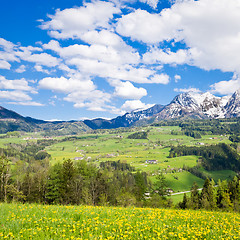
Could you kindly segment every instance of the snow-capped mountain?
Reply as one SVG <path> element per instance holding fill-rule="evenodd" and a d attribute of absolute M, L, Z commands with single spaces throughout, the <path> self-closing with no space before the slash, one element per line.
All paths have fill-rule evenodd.
<path fill-rule="evenodd" d="M 225 116 L 223 117 L 230 118 L 235 117 L 239 117 L 240 115 L 240 89 L 236 91 L 229 99 L 227 103 L 224 108 L 225 108 Z"/>
<path fill-rule="evenodd" d="M 240 117 L 240 89 L 231 96 L 218 97 L 208 92 L 204 93 L 196 93 L 194 92 L 182 93 L 176 96 L 168 105 L 164 106 L 158 104 L 148 109 L 140 111 L 136 110 L 130 113 L 126 113 L 125 115 L 109 120 L 101 119 L 89 120 L 83 121 L 86 125 L 93 129 L 105 128 L 109 128 L 126 127 L 134 125 L 141 125 L 147 123 L 155 122 L 161 120 L 180 118 L 197 118 L 201 119 L 210 118 L 223 118 Z"/>
<path fill-rule="evenodd" d="M 236 92 L 231 96 L 218 97 L 208 92 L 204 93 L 194 93 L 190 92 L 177 95 L 170 104 L 165 107 L 158 115 L 158 119 L 162 119 L 179 118 L 186 117 L 209 118 L 215 118 L 236 117 L 240 116 L 240 90 Z"/>
<path fill-rule="evenodd" d="M 113 119 L 109 120 L 103 119 L 85 120 L 84 123 L 89 127 L 93 129 L 107 129 L 111 128 L 128 127 L 132 125 L 136 122 L 140 121 L 144 119 L 147 119 L 155 115 L 161 111 L 164 107 L 163 105 L 157 104 L 152 107 L 144 110 L 141 110 L 137 111 L 137 110 L 130 112 L 132 113 L 127 113 L 122 116 L 119 116 Z"/>
<path fill-rule="evenodd" d="M 225 118 L 240 117 L 240 89 L 231 96 L 218 97 L 208 92 L 204 93 L 195 93 L 191 92 L 178 94 L 169 104 L 165 106 L 157 104 L 150 108 L 143 110 L 136 110 L 117 117 L 110 120 L 100 118 L 92 120 L 86 120 L 82 122 L 79 122 L 81 128 L 85 129 L 89 128 L 94 129 L 106 129 L 123 127 L 127 127 L 135 125 L 140 125 L 148 123 L 156 122 L 160 120 L 170 119 L 195 118 L 203 119 L 208 118 Z M 30 118 L 31 117 L 24 117 L 12 111 L 6 109 L 0 106 L 0 115 L 1 123 L 4 124 L 4 121 L 10 121 L 15 124 L 16 121 L 24 122 L 25 125 L 19 123 L 20 128 L 14 128 L 19 130 L 26 129 L 26 126 L 31 126 L 31 129 L 39 128 L 51 124 L 44 121 Z M 72 122 L 57 122 L 52 124 L 67 124 Z M 5 127 L 5 132 L 10 131 L 12 128 Z M 73 121 L 74 124 L 79 121 Z"/>

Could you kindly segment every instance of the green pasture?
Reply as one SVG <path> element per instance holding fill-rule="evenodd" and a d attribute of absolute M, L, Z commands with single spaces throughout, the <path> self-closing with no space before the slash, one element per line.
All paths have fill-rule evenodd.
<path fill-rule="evenodd" d="M 0 203 L 0 210 L 1 215 L 0 222 L 0 239 L 25 239 L 44 240 L 48 239 L 57 240 L 68 240 L 73 239 L 77 240 L 88 239 L 94 240 L 101 239 L 141 239 L 201 239 L 211 240 L 214 239 L 223 239 L 227 240 L 240 238 L 240 215 L 235 213 L 186 210 L 168 209 L 134 208 L 110 207 L 78 206 L 48 206 L 33 204 L 6 204 Z"/>
<path fill-rule="evenodd" d="M 201 170 L 205 173 L 217 183 L 218 179 L 223 180 L 231 180 L 235 175 L 236 177 L 236 172 L 235 172 L 231 170 L 227 170 L 211 171 L 207 171 L 203 169 Z"/>
<path fill-rule="evenodd" d="M 200 178 L 199 178 L 192 174 L 186 171 L 182 171 L 184 172 L 168 173 L 163 175 L 166 177 L 166 182 L 168 187 L 172 189 L 173 189 L 174 192 L 178 192 L 189 191 L 191 188 L 194 182 L 195 182 L 199 185 L 197 186 L 202 186 L 204 182 L 204 180 Z M 150 180 L 151 180 L 153 184 L 157 181 L 156 178 L 155 174 L 154 176 L 150 176 Z"/>
<path fill-rule="evenodd" d="M 188 172 L 184 171 L 185 172 L 170 173 L 165 175 L 166 177 L 166 181 L 168 186 L 174 190 L 175 192 L 179 192 L 186 191 L 190 190 L 194 182 L 195 182 L 199 185 L 197 186 L 203 186 L 204 180 L 200 178 L 199 178 L 192 174 Z"/>
<path fill-rule="evenodd" d="M 183 199 L 184 193 L 180 193 L 175 195 L 170 195 L 169 198 L 171 198 L 174 205 L 175 205 L 182 201 Z M 192 195 L 190 194 L 192 193 L 188 192 L 186 193 L 187 197 L 190 197 Z"/>
<path fill-rule="evenodd" d="M 154 176 L 160 169 L 168 172 L 166 175 L 169 187 L 177 191 L 184 191 L 189 190 L 195 180 L 202 187 L 203 180 L 187 172 L 177 172 L 185 166 L 192 167 L 196 166 L 198 158 L 197 156 L 184 156 L 173 158 L 168 158 L 171 146 L 175 145 L 200 146 L 200 143 L 205 145 L 216 144 L 222 142 L 230 144 L 229 136 L 221 135 L 202 135 L 202 139 L 195 139 L 182 134 L 180 126 L 169 126 L 157 127 L 150 126 L 140 128 L 130 129 L 126 132 L 117 131 L 113 133 L 109 130 L 95 134 L 84 134 L 76 136 L 78 139 L 63 141 L 64 137 L 56 138 L 62 141 L 50 146 L 46 147 L 46 151 L 52 155 L 50 161 L 52 165 L 65 159 L 69 159 L 82 158 L 88 161 L 94 162 L 98 164 L 103 161 L 120 161 L 128 163 L 140 170 L 147 172 L 154 182 Z M 28 142 L 34 142 L 42 138 L 40 133 L 26 133 L 24 136 L 7 138 L 0 138 L 0 147 L 4 147 L 7 143 L 25 144 Z M 208 175 L 216 181 L 218 179 L 231 179 L 235 174 L 235 172 L 226 170 L 222 171 L 207 172 L 203 169 Z M 148 139 L 127 139 L 130 134 L 141 131 L 148 131 Z M 146 160 L 156 160 L 158 164 L 152 164 L 146 163 Z M 173 130 L 175 135 L 171 134 Z M 173 177 L 177 176 L 178 180 Z"/>

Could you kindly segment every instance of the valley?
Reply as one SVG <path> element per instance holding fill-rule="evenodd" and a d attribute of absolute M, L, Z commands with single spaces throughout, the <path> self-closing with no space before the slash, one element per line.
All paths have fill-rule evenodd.
<path fill-rule="evenodd" d="M 221 144 L 232 145 L 231 149 L 238 152 L 237 142 L 234 147 L 228 137 L 234 134 L 234 130 L 231 134 L 229 127 L 238 124 L 238 120 L 231 119 L 229 122 L 216 120 L 211 124 L 205 124 L 207 120 L 194 120 L 182 122 L 159 122 L 159 123 L 141 127 L 98 130 L 92 130 L 82 134 L 66 136 L 46 136 L 46 132 L 23 133 L 25 132 L 14 132 L 0 135 L 0 148 L 4 148 L 15 149 L 15 156 L 10 158 L 12 162 L 12 168 L 19 164 L 17 151 L 29 154 L 26 149 L 37 148 L 34 153 L 30 153 L 27 160 L 21 159 L 22 165 L 26 161 L 41 162 L 32 156 L 44 152 L 43 157 L 41 161 L 48 161 L 51 166 L 60 164 L 69 159 L 75 164 L 83 161 L 93 165 L 99 168 L 102 162 L 119 162 L 128 164 L 134 168 L 133 172 L 141 171 L 147 173 L 147 177 L 152 189 L 157 180 L 156 178 L 161 171 L 166 179 L 166 186 L 174 193 L 189 191 L 195 181 L 198 186 L 202 186 L 206 177 L 212 179 L 217 183 L 218 179 L 223 180 L 230 180 L 236 175 L 239 170 L 226 168 L 227 169 L 204 169 L 200 162 L 201 157 L 193 154 L 182 156 L 170 156 L 173 148 L 181 146 L 188 147 L 204 148 Z M 200 137 L 192 137 L 188 134 L 190 125 L 192 129 L 192 125 L 197 126 L 198 130 L 193 130 L 199 133 Z M 174 195 L 170 197 L 176 203 L 182 200 L 183 194 L 178 195 Z M 206 128 L 205 125 L 211 126 L 207 131 L 201 131 L 201 126 Z M 190 169 L 198 168 L 197 174 Z M 221 132 L 217 127 L 221 122 Z M 146 133 L 146 138 L 140 133 Z M 171 126 L 160 126 L 169 124 Z M 237 127 L 236 133 L 240 130 Z M 11 154 L 6 153 L 9 157 Z"/>

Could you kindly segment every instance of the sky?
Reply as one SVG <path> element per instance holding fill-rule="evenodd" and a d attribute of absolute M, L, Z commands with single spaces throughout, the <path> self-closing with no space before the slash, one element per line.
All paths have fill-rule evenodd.
<path fill-rule="evenodd" d="M 26 0 L 10 0 L 1 2 L 0 13 L 0 105 L 4 107 L 15 111 L 22 115 L 45 120 L 78 120 L 98 118 L 112 118 L 137 109 L 145 109 L 157 104 L 167 105 L 178 93 L 191 91 L 200 93 L 208 91 L 217 96 L 229 95 L 240 88 L 240 0 L 127 0 L 96 1 L 64 0 L 44 0 L 40 1 Z"/>

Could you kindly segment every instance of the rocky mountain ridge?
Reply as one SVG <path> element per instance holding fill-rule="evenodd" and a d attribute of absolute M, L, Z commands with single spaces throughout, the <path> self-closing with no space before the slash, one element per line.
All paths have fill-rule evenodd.
<path fill-rule="evenodd" d="M 2 133 L 8 131 L 9 126 L 11 126 L 10 130 L 23 130 L 30 131 L 38 129 L 44 129 L 53 128 L 60 131 L 66 127 L 71 128 L 71 132 L 79 133 L 79 131 L 86 131 L 89 129 L 108 129 L 113 128 L 126 127 L 148 123 L 156 122 L 161 120 L 176 119 L 195 118 L 199 119 L 240 117 L 240 89 L 230 96 L 217 97 L 208 92 L 204 93 L 198 93 L 192 92 L 182 93 L 176 96 L 169 104 L 165 106 L 157 104 L 150 108 L 143 110 L 136 110 L 117 117 L 110 120 L 98 118 L 98 119 L 80 121 L 56 122 L 48 122 L 27 117 L 24 117 L 10 110 L 0 107 L 0 128 L 4 126 L 5 131 L 0 131 Z M 21 124 L 21 127 L 17 126 Z"/>

